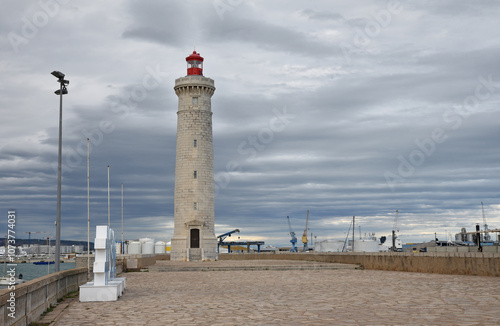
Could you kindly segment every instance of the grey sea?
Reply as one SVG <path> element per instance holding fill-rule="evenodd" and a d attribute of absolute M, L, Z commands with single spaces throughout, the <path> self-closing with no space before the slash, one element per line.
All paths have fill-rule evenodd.
<path fill-rule="evenodd" d="M 36 265 L 32 263 L 19 263 L 15 268 L 17 277 L 22 273 L 23 280 L 27 281 L 50 274 L 50 273 L 54 273 L 55 269 L 55 264 L 49 265 Z M 66 262 L 64 263 L 60 263 L 60 269 L 61 271 L 75 268 L 75 262 Z M 3 264 L 0 263 L 0 273 L 3 273 Z M 0 289 L 7 287 L 5 286 L 0 286 Z"/>

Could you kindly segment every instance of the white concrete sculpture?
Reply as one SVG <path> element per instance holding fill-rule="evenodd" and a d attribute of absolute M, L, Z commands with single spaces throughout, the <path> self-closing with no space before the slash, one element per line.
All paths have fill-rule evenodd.
<path fill-rule="evenodd" d="M 96 236 L 94 244 L 95 255 L 95 259 L 93 267 L 94 279 L 93 281 L 80 286 L 80 296 L 79 298 L 81 302 L 96 301 L 115 301 L 124 293 L 126 282 L 126 278 L 116 278 L 116 251 L 114 237 L 114 231 L 107 226 L 96 226 Z"/>

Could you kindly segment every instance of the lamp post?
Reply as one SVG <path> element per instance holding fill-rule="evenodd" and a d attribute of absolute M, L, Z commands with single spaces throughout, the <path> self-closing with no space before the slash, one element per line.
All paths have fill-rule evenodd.
<path fill-rule="evenodd" d="M 58 81 L 60 84 L 60 89 L 55 91 L 55 94 L 60 96 L 59 128 L 59 134 L 58 157 L 58 168 L 57 191 L 57 205 L 56 228 L 56 236 L 55 261 L 55 272 L 58 272 L 60 269 L 60 244 L 61 218 L 61 189 L 62 167 L 62 105 L 63 95 L 68 94 L 66 87 L 69 83 L 69 81 L 64 79 L 65 76 L 66 75 L 58 71 L 53 71 L 51 74 L 58 79 Z"/>

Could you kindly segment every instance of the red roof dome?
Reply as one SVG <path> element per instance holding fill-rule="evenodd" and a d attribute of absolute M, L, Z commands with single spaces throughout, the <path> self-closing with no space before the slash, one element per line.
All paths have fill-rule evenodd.
<path fill-rule="evenodd" d="M 193 51 L 193 53 L 187 57 L 186 56 L 186 61 L 193 61 L 191 60 L 203 61 L 204 59 L 204 58 L 200 56 L 200 54 L 195 51 Z"/>

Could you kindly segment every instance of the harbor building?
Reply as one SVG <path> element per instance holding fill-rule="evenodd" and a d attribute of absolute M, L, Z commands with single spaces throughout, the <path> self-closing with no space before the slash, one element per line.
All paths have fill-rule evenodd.
<path fill-rule="evenodd" d="M 171 260 L 185 261 L 216 260 L 217 242 L 214 231 L 214 182 L 211 98 L 215 91 L 214 80 L 203 76 L 203 66 L 204 58 L 194 50 L 186 59 L 187 63 L 187 76 L 176 79 L 174 89 L 178 99 L 176 153 L 175 178 L 174 211 L 174 232 L 171 242 Z"/>

